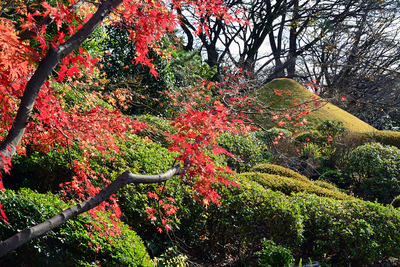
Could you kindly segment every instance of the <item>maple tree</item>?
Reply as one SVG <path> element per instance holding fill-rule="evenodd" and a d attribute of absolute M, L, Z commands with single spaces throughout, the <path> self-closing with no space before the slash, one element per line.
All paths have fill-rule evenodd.
<path fill-rule="evenodd" d="M 82 212 L 89 211 L 92 216 L 96 216 L 96 209 L 107 211 L 117 218 L 121 215 L 114 193 L 127 183 L 158 183 L 179 174 L 190 178 L 197 198 L 205 204 L 218 202 L 218 196 L 211 183 L 233 184 L 220 173 L 230 171 L 214 164 L 204 151 L 211 149 L 215 153 L 228 153 L 217 146 L 215 139 L 221 131 L 246 131 L 246 127 L 236 128 L 242 122 L 240 117 L 230 113 L 229 109 L 216 100 L 207 99 L 210 109 L 197 109 L 195 103 L 189 103 L 183 107 L 173 123 L 178 129 L 178 134 L 168 136 L 172 143 L 170 150 L 179 152 L 177 159 L 183 166 L 178 165 L 159 175 L 143 176 L 125 172 L 112 182 L 90 168 L 90 159 L 94 157 L 112 158 L 112 151 L 120 152 L 115 138 L 124 138 L 126 132 L 134 133 L 147 125 L 131 117 L 125 116 L 118 110 L 99 104 L 100 94 L 88 93 L 85 103 L 69 106 L 62 100 L 63 93 L 82 84 L 97 86 L 93 79 L 99 76 L 96 64 L 99 56 L 85 51 L 82 45 L 102 22 L 112 26 L 122 22 L 129 31 L 129 41 L 135 43 L 136 53 L 132 63 L 147 65 L 153 75 L 158 75 L 148 54 L 150 48 L 157 48 L 157 41 L 177 26 L 176 15 L 168 9 L 168 4 L 177 9 L 183 5 L 192 5 L 200 16 L 212 16 L 230 18 L 227 7 L 220 1 L 135 1 L 111 0 L 90 2 L 75 0 L 58 2 L 18 2 L 10 1 L 2 4 L 0 14 L 14 14 L 0 17 L 0 111 L 2 115 L 0 119 L 0 166 L 6 173 L 10 171 L 12 158 L 16 153 L 25 154 L 27 144 L 39 151 L 47 152 L 51 149 L 70 149 L 71 145 L 78 146 L 83 155 L 82 161 L 70 161 L 75 174 L 72 180 L 61 185 L 64 192 L 74 196 L 75 201 L 84 201 L 45 222 L 23 231 L 0 244 L 0 257 L 26 242 L 41 235 Z M 159 200 L 167 216 L 174 212 L 173 204 Z M 171 230 L 166 216 L 161 220 L 166 230 Z M 7 221 L 7 211 L 1 210 L 2 220 Z M 148 209 L 151 218 L 159 210 Z M 98 184 L 107 185 L 102 191 Z M 5 188 L 0 180 L 0 190 Z M 94 180 L 101 181 L 95 184 Z"/>

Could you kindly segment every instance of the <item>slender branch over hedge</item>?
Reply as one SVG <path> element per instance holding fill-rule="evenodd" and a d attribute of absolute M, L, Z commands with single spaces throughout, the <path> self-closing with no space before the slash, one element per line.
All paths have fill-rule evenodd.
<path fill-rule="evenodd" d="M 56 228 L 68 220 L 76 216 L 96 207 L 127 184 L 135 183 L 142 183 L 146 184 L 153 183 L 157 183 L 165 181 L 176 175 L 183 173 L 183 170 L 178 165 L 169 169 L 164 173 L 156 175 L 140 175 L 134 174 L 129 171 L 127 171 L 118 176 L 112 183 L 102 190 L 96 195 L 89 199 L 65 210 L 59 214 L 35 226 L 26 229 L 5 240 L 0 243 L 0 257 L 1 257 L 14 250 L 32 239 L 39 237 Z"/>

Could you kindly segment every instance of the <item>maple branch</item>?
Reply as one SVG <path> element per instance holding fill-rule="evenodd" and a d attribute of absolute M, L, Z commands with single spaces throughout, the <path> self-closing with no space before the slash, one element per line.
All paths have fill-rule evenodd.
<path fill-rule="evenodd" d="M 41 27 L 46 26 L 53 22 L 53 17 L 49 16 L 45 16 L 36 26 L 35 29 L 23 31 L 22 33 L 18 34 L 19 39 L 22 41 L 27 39 L 35 35 L 36 34 L 36 30 L 39 30 Z M 73 5 L 69 7 L 69 11 L 72 12 L 78 9 L 85 1 L 86 0 L 79 0 L 78 2 Z"/>
<path fill-rule="evenodd" d="M 39 237 L 56 228 L 68 220 L 76 216 L 94 208 L 106 200 L 127 184 L 135 183 L 133 184 L 141 183 L 146 184 L 163 182 L 168 180 L 175 175 L 183 174 L 184 170 L 178 165 L 169 169 L 164 173 L 156 175 L 140 175 L 134 174 L 129 171 L 127 171 L 118 176 L 115 181 L 114 181 L 96 195 L 89 199 L 83 202 L 73 206 L 63 211 L 57 215 L 35 226 L 28 228 L 1 242 L 0 243 L 0 258 L 3 256 L 19 247 L 25 243 L 35 238 Z"/>
<path fill-rule="evenodd" d="M 0 147 L 0 154 L 4 155 L 0 159 L 0 169 L 7 165 L 3 158 L 11 158 L 15 154 L 16 148 L 20 142 L 24 134 L 38 94 L 41 88 L 53 70 L 61 60 L 80 46 L 98 26 L 102 22 L 105 17 L 109 15 L 111 11 L 118 7 L 123 1 L 121 0 L 109 0 L 104 2 L 103 2 L 96 12 L 88 22 L 76 33 L 69 39 L 67 41 L 56 48 L 51 46 L 45 58 L 40 62 L 38 67 L 26 86 L 15 120 L 12 127 L 4 141 Z"/>

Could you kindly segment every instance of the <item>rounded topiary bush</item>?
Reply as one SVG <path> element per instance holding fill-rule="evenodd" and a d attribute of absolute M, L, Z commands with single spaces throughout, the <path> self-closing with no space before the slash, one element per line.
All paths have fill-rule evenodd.
<path fill-rule="evenodd" d="M 99 212 L 97 220 L 84 213 L 68 221 L 55 230 L 50 231 L 43 236 L 32 240 L 6 255 L 0 259 L 0 266 L 100 266 L 152 266 L 149 256 L 139 236 L 126 225 L 119 221 L 113 224 L 106 214 Z M 8 224 L 3 221 L 0 222 L 0 239 L 3 240 L 28 227 L 36 225 L 57 214 L 68 207 L 60 198 L 52 194 L 40 194 L 28 189 L 22 189 L 17 193 L 11 190 L 0 191 L 0 202 L 5 210 L 8 218 Z M 119 232 L 115 231 L 118 227 Z M 104 225 L 108 225 L 106 229 Z"/>
<path fill-rule="evenodd" d="M 391 203 L 391 205 L 395 208 L 399 208 L 400 206 L 400 195 L 399 195 L 395 197 Z"/>
<path fill-rule="evenodd" d="M 400 149 L 393 146 L 385 146 L 379 143 L 368 143 L 358 147 L 352 151 L 345 169 L 345 179 L 350 185 L 350 187 L 356 195 L 372 201 L 377 200 L 382 203 L 390 203 L 394 197 L 400 194 L 400 185 L 399 181 L 400 177 Z"/>
<path fill-rule="evenodd" d="M 259 140 L 252 134 L 245 136 L 237 134 L 226 133 L 219 136 L 217 141 L 221 147 L 222 147 L 232 154 L 234 158 L 227 156 L 225 157 L 227 165 L 232 169 L 238 172 L 247 171 L 252 167 L 257 164 L 263 162 L 263 156 L 264 144 Z"/>
<path fill-rule="evenodd" d="M 347 129 L 344 125 L 343 121 L 335 120 L 326 120 L 322 122 L 315 128 L 319 131 L 319 132 L 327 137 L 328 136 L 329 136 L 333 139 L 339 137 L 347 131 Z"/>
<path fill-rule="evenodd" d="M 367 201 L 358 200 L 336 200 L 329 198 L 312 195 L 304 193 L 300 193 L 290 198 L 292 202 L 299 205 L 303 216 L 304 234 L 304 240 L 301 251 L 304 256 L 327 261 L 334 266 L 371 266 L 371 264 L 377 264 L 377 266 L 386 266 L 391 258 L 398 258 L 400 254 L 400 212 L 390 206 L 386 207 L 381 204 Z"/>
<path fill-rule="evenodd" d="M 319 179 L 321 180 L 317 180 L 313 181 L 315 185 L 316 185 L 320 187 L 328 189 L 335 192 L 339 192 L 340 191 L 338 187 L 334 184 L 324 180 Z"/>
<path fill-rule="evenodd" d="M 295 261 L 293 256 L 290 250 L 280 245 L 276 245 L 272 240 L 263 240 L 263 249 L 259 251 L 255 254 L 258 256 L 258 263 L 260 267 L 280 266 L 283 267 L 290 267 L 294 266 Z"/>
<path fill-rule="evenodd" d="M 236 181 L 241 185 L 226 187 L 222 185 L 217 188 L 221 197 L 220 205 L 211 204 L 206 207 L 197 202 L 186 202 L 187 212 L 185 216 L 180 217 L 180 229 L 177 234 L 180 241 L 185 243 L 190 250 L 190 255 L 195 257 L 200 261 L 207 262 L 209 266 L 216 266 L 225 262 L 236 263 L 245 262 L 252 266 L 256 252 L 260 250 L 264 237 L 290 249 L 299 247 L 302 239 L 302 219 L 297 205 L 293 205 L 284 194 L 267 189 L 255 182 L 240 176 Z"/>
<path fill-rule="evenodd" d="M 337 190 L 332 190 L 326 187 L 320 186 L 310 181 L 309 182 L 305 182 L 295 179 L 288 177 L 270 174 L 249 172 L 250 173 L 246 173 L 240 174 L 240 177 L 254 181 L 261 185 L 274 191 L 278 191 L 288 195 L 295 193 L 302 192 L 306 192 L 310 194 L 315 194 L 321 196 L 330 197 L 336 199 L 352 199 L 354 198 Z"/>

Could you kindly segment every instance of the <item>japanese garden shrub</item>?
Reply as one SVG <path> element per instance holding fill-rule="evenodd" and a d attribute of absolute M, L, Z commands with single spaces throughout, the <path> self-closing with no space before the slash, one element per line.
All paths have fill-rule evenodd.
<path fill-rule="evenodd" d="M 340 191 L 340 189 L 333 183 L 331 183 L 327 181 L 319 179 L 320 180 L 317 180 L 313 181 L 315 185 L 319 186 L 320 187 L 325 188 L 332 191 Z"/>
<path fill-rule="evenodd" d="M 277 266 L 286 267 L 290 267 L 294 266 L 295 261 L 293 256 L 290 250 L 280 245 L 276 245 L 272 240 L 268 240 L 264 239 L 262 242 L 262 250 L 256 252 L 258 259 L 258 263 L 260 267 L 270 267 Z"/>
<path fill-rule="evenodd" d="M 391 205 L 395 208 L 399 208 L 400 206 L 400 195 L 399 195 L 395 197 L 391 203 Z"/>
<path fill-rule="evenodd" d="M 302 238 L 302 218 L 298 206 L 290 201 L 284 194 L 266 189 L 257 183 L 240 176 L 237 181 L 241 187 L 234 186 L 228 187 L 220 185 L 217 190 L 221 196 L 220 205 L 211 204 L 206 207 L 194 202 L 187 204 L 187 214 L 180 219 L 179 240 L 184 241 L 191 250 L 190 255 L 194 255 L 199 259 L 207 260 L 216 264 L 223 261 L 226 257 L 244 262 L 254 259 L 255 252 L 261 249 L 263 237 L 289 248 L 299 248 Z"/>
<path fill-rule="evenodd" d="M 319 131 L 315 130 L 311 130 L 299 134 L 294 138 L 295 142 L 299 143 L 297 144 L 302 144 L 306 143 L 313 142 L 321 143 L 326 141 L 326 137 L 322 135 Z"/>
<path fill-rule="evenodd" d="M 287 195 L 290 195 L 294 193 L 303 192 L 320 196 L 330 197 L 336 199 L 352 199 L 354 198 L 337 190 L 334 191 L 320 186 L 310 181 L 309 182 L 305 182 L 289 177 L 264 173 L 249 172 L 240 174 L 240 176 L 245 178 L 256 182 L 266 188 L 268 188 L 274 191 L 279 191 Z"/>
<path fill-rule="evenodd" d="M 111 161 L 112 165 L 111 168 L 117 175 L 127 170 L 140 174 L 158 174 L 164 172 L 169 168 L 173 167 L 174 159 L 177 153 L 172 152 L 162 146 L 161 144 L 153 142 L 146 138 L 141 138 L 140 136 L 132 134 L 127 134 L 127 138 L 118 142 L 118 146 L 121 152 L 120 154 L 115 155 L 115 160 Z"/>
<path fill-rule="evenodd" d="M 326 137 L 330 136 L 331 138 L 335 140 L 348 131 L 346 127 L 344 125 L 343 121 L 337 120 L 328 119 L 320 123 L 316 128 L 322 135 Z"/>
<path fill-rule="evenodd" d="M 120 221 L 114 228 L 120 228 L 121 234 L 106 234 L 111 232 L 97 221 L 101 220 L 108 224 L 110 220 L 106 214 L 98 212 L 98 219 L 94 219 L 87 215 L 81 215 L 69 220 L 58 228 L 49 232 L 45 236 L 34 239 L 0 259 L 0 266 L 99 266 L 153 266 L 140 237 L 125 224 Z M 22 189 L 17 193 L 11 190 L 0 191 L 0 200 L 7 215 L 9 224 L 0 221 L 0 237 L 2 241 L 27 227 L 33 226 L 57 214 L 69 206 L 52 193 L 40 194 L 28 189 Z"/>
<path fill-rule="evenodd" d="M 263 141 L 264 143 L 269 144 L 279 135 L 283 137 L 288 138 L 292 136 L 292 134 L 288 129 L 274 127 L 266 130 L 259 130 L 255 132 L 255 136 L 259 139 Z"/>
<path fill-rule="evenodd" d="M 356 195 L 365 199 L 374 201 L 375 199 L 382 203 L 388 204 L 392 201 L 394 197 L 400 194 L 400 185 L 399 181 L 400 177 L 400 149 L 393 146 L 385 146 L 379 143 L 367 143 L 367 144 L 360 146 L 353 150 L 347 164 L 345 171 L 345 178 L 350 185 L 350 188 Z"/>
<path fill-rule="evenodd" d="M 329 261 L 334 266 L 364 266 L 372 264 L 377 264 L 382 267 L 391 257 L 399 258 L 400 254 L 400 212 L 390 206 L 386 207 L 378 203 L 374 203 L 360 200 L 337 200 L 330 198 L 320 197 L 304 193 L 299 193 L 290 199 L 299 206 L 303 215 L 304 239 L 302 250 L 303 257 L 311 257 L 317 260 Z"/>
<path fill-rule="evenodd" d="M 291 178 L 304 182 L 308 183 L 312 183 L 308 178 L 290 169 L 277 165 L 265 163 L 266 164 L 261 164 L 257 165 L 251 169 L 252 172 L 256 172 L 272 174 Z"/>
<path fill-rule="evenodd" d="M 257 139 L 254 133 L 250 133 L 247 137 L 239 134 L 224 133 L 219 136 L 217 140 L 218 144 L 232 154 L 234 158 L 227 155 L 225 157 L 226 162 L 229 167 L 237 172 L 247 171 L 256 164 L 260 163 L 264 160 L 263 156 L 263 152 L 265 149 L 264 143 Z"/>
<path fill-rule="evenodd" d="M 51 150 L 46 153 L 42 152 L 34 151 L 31 148 L 27 147 L 27 155 L 15 155 L 12 162 L 13 166 L 9 174 L 4 175 L 3 180 L 6 188 L 17 190 L 22 187 L 26 187 L 34 189 L 42 193 L 49 191 L 56 192 L 59 190 L 59 184 L 70 180 L 74 174 L 72 169 L 69 167 L 70 161 L 69 155 L 66 149 L 58 150 Z M 72 157 L 78 154 L 78 151 L 71 148 Z"/>
<path fill-rule="evenodd" d="M 141 115 L 136 117 L 138 120 L 146 123 L 147 127 L 138 132 L 138 135 L 145 137 L 147 136 L 149 138 L 153 141 L 161 144 L 165 147 L 169 146 L 169 141 L 166 140 L 165 133 L 172 134 L 173 134 L 177 133 L 177 129 L 175 127 L 171 126 L 170 121 L 162 117 L 149 115 Z"/>
<path fill-rule="evenodd" d="M 396 146 L 394 147 L 400 148 L 400 132 L 396 131 L 390 131 L 376 130 L 378 131 L 360 133 L 360 135 L 366 142 L 371 140 L 382 144 L 385 145 Z"/>

